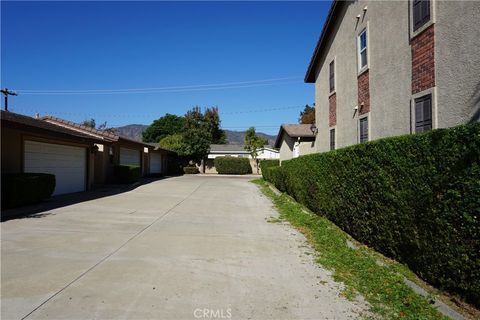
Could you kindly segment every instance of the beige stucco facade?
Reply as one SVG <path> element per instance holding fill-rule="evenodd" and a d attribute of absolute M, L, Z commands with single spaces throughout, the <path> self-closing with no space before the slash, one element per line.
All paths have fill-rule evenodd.
<path fill-rule="evenodd" d="M 295 157 L 310 154 L 316 152 L 315 141 L 311 138 L 291 138 L 288 134 L 282 133 L 281 140 L 280 149 L 279 147 L 280 155 L 280 162 L 284 161 L 289 160 Z M 298 145 L 298 154 L 294 154 L 294 150 L 296 142 Z"/>
<path fill-rule="evenodd" d="M 430 24 L 435 25 L 435 86 L 418 94 L 412 95 L 412 57 L 411 40 L 414 35 L 411 28 L 411 1 L 346 1 L 341 4 L 332 22 L 332 28 L 318 57 L 318 66 L 315 71 L 315 102 L 318 133 L 316 139 L 316 151 L 321 152 L 330 150 L 330 129 L 335 128 L 335 146 L 339 148 L 359 143 L 359 118 L 368 117 L 369 140 L 412 133 L 414 112 L 412 106 L 414 98 L 426 93 L 432 93 L 433 128 L 449 127 L 478 120 L 480 104 L 480 25 L 477 20 L 480 15 L 480 1 L 431 1 L 432 15 Z M 367 30 L 370 111 L 361 115 L 358 108 L 358 72 L 357 39 L 362 30 Z M 333 60 L 335 65 L 336 125 L 329 126 L 329 65 Z"/>

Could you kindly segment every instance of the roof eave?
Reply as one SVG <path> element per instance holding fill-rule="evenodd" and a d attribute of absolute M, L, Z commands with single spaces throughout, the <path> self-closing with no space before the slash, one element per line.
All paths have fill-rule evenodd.
<path fill-rule="evenodd" d="M 316 73 L 318 57 L 326 37 L 327 30 L 332 22 L 333 15 L 338 5 L 341 1 L 337 0 L 333 0 L 325 23 L 322 29 L 322 31 L 309 64 L 304 80 L 305 83 L 315 83 L 315 73 Z"/>

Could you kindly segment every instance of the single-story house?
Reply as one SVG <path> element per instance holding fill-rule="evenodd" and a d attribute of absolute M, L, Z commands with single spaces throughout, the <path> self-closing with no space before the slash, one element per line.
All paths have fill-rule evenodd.
<path fill-rule="evenodd" d="M 246 150 L 244 145 L 234 144 L 211 144 L 210 147 L 210 151 L 205 162 L 205 173 L 217 173 L 217 172 L 214 166 L 214 159 L 217 157 L 233 157 L 246 158 L 250 159 L 250 164 L 252 168 L 252 172 L 256 172 L 256 168 L 257 164 L 255 162 L 252 158 L 249 152 Z M 265 146 L 258 149 L 257 152 L 257 159 L 261 160 L 264 159 L 279 159 L 279 151 L 270 146 Z"/>
<path fill-rule="evenodd" d="M 113 182 L 114 180 L 113 170 L 115 165 L 136 165 L 141 167 L 143 176 L 151 173 L 158 174 L 165 174 L 167 169 L 167 158 L 174 156 L 173 152 L 162 149 L 157 145 L 140 142 L 120 136 L 113 131 L 105 130 L 100 130 L 82 125 L 66 120 L 51 116 L 44 116 L 41 120 L 66 128 L 80 132 L 84 134 L 103 139 L 103 143 L 96 145 L 97 149 L 95 157 L 95 166 L 96 170 L 95 183 L 99 184 Z"/>
<path fill-rule="evenodd" d="M 274 147 L 280 149 L 280 162 L 315 152 L 315 143 L 316 127 L 310 124 L 282 124 L 279 130 Z"/>
<path fill-rule="evenodd" d="M 82 132 L 55 125 L 42 120 L 6 111 L 1 111 L 1 173 L 48 173 L 56 175 L 56 185 L 53 195 L 84 191 L 93 187 L 95 167 L 94 163 L 96 148 L 96 144 L 103 143 L 102 139 Z"/>

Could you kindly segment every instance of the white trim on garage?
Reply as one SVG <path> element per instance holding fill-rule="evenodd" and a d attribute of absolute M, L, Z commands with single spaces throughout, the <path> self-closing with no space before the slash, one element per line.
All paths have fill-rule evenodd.
<path fill-rule="evenodd" d="M 24 145 L 24 172 L 43 173 L 47 173 L 54 174 L 56 179 L 56 186 L 53 195 L 85 191 L 86 187 L 87 161 L 87 149 L 84 147 L 78 147 L 74 146 L 25 140 Z"/>

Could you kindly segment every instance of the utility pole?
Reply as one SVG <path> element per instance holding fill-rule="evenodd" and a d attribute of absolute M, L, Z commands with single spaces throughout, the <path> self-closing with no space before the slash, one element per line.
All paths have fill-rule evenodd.
<path fill-rule="evenodd" d="M 4 105 L 5 111 L 8 111 L 8 97 L 9 95 L 13 96 L 17 96 L 18 94 L 5 88 L 6 89 L 1 89 L 0 91 L 4 96 Z"/>

